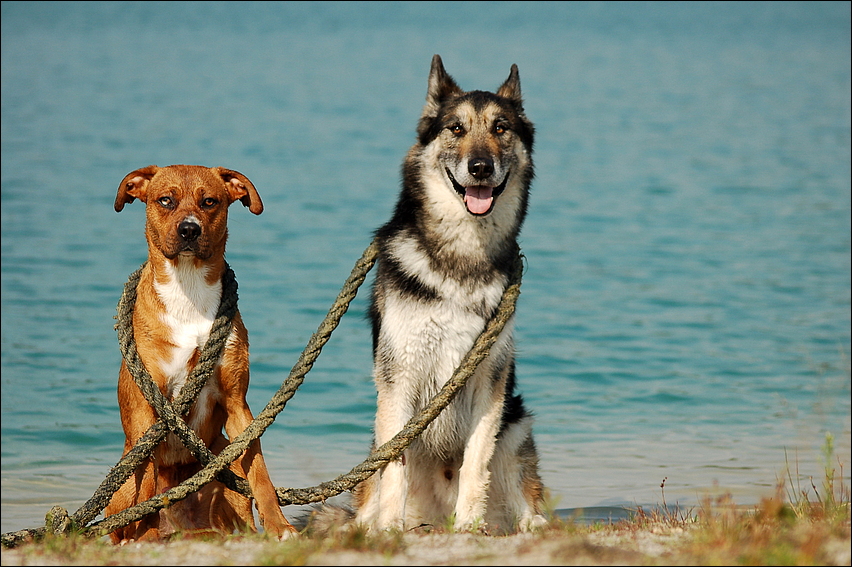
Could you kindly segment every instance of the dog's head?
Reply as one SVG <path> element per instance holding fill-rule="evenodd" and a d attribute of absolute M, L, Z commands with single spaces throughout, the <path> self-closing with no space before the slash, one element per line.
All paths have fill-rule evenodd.
<path fill-rule="evenodd" d="M 496 201 L 503 195 L 512 193 L 523 202 L 517 202 L 511 209 L 526 208 L 526 192 L 533 177 L 532 152 L 534 137 L 534 127 L 524 114 L 519 75 L 517 65 L 512 65 L 509 76 L 496 92 L 478 91 L 464 92 L 445 70 L 440 55 L 435 55 L 432 61 L 426 101 L 418 128 L 418 141 L 423 153 L 419 156 L 427 166 L 440 171 L 432 174 L 441 177 L 444 184 L 457 195 L 469 214 L 477 217 L 489 215 L 495 208 Z"/>
<path fill-rule="evenodd" d="M 183 254 L 206 260 L 219 251 L 223 252 L 227 234 L 227 212 L 230 205 L 239 199 L 254 215 L 263 212 L 263 205 L 257 190 L 249 179 L 239 172 L 219 167 L 211 168 L 187 165 L 174 165 L 161 168 L 153 165 L 128 173 L 119 186 L 115 202 L 115 211 L 120 212 L 126 204 L 138 199 L 146 203 L 146 233 L 152 246 L 156 247 L 166 258 L 172 260 Z"/>

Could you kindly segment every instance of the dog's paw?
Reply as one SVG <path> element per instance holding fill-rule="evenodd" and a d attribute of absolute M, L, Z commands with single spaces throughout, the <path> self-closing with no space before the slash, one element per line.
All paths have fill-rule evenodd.
<path fill-rule="evenodd" d="M 468 521 L 455 521 L 453 524 L 452 529 L 457 532 L 477 534 L 484 535 L 488 535 L 489 532 L 487 523 L 482 518 L 475 518 Z"/>
<path fill-rule="evenodd" d="M 299 535 L 299 530 L 285 520 L 282 522 L 267 522 L 262 524 L 264 532 L 268 535 L 280 541 L 294 537 Z"/>
<path fill-rule="evenodd" d="M 546 517 L 540 514 L 536 514 L 528 517 L 523 520 L 519 523 L 519 530 L 522 532 L 527 532 L 536 530 L 545 526 L 549 523 Z"/>
<path fill-rule="evenodd" d="M 283 541 L 299 537 L 300 533 L 294 528 L 288 530 L 284 530 L 276 539 L 279 541 Z"/>

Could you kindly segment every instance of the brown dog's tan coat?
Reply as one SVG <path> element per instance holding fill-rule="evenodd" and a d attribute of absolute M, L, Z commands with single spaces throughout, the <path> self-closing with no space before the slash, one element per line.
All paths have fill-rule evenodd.
<path fill-rule="evenodd" d="M 181 390 L 208 337 L 220 301 L 229 204 L 239 200 L 256 215 L 264 209 L 254 185 L 243 174 L 229 169 L 182 165 L 163 167 L 151 166 L 128 173 L 119 187 L 115 203 L 116 212 L 135 199 L 146 202 L 146 235 L 149 250 L 148 261 L 140 275 L 133 318 L 133 329 L 137 351 L 152 379 L 168 399 L 173 400 Z M 238 312 L 215 374 L 206 384 L 185 420 L 213 452 L 218 454 L 228 443 L 222 428 L 232 440 L 254 420 L 245 398 L 249 382 L 248 334 Z M 159 539 L 176 531 L 230 533 L 234 530 L 255 529 L 250 500 L 215 481 L 189 497 L 110 534 L 113 541 Z M 106 517 L 165 491 L 190 477 L 202 467 L 172 433 L 114 495 L 105 512 Z M 248 479 L 265 532 L 281 537 L 295 531 L 283 515 L 257 439 L 230 467 L 234 472 Z M 125 455 L 157 418 L 122 361 L 117 389 L 122 423 L 126 436 Z"/>

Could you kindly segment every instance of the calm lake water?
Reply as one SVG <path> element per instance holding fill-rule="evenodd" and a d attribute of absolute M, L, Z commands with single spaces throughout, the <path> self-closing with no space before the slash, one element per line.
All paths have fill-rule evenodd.
<path fill-rule="evenodd" d="M 241 207 L 232 207 L 228 258 L 240 283 L 240 307 L 252 340 L 250 405 L 258 413 L 279 387 L 377 227 L 391 215 L 399 185 L 399 169 L 423 105 L 431 56 L 440 53 L 447 69 L 465 89 L 495 89 L 518 63 L 528 116 L 536 123 L 536 180 L 521 244 L 528 263 L 517 318 L 519 386 L 535 415 L 542 474 L 560 509 L 595 508 L 591 513 L 614 513 L 622 506 L 695 505 L 706 495 L 729 491 L 740 505 L 755 503 L 785 475 L 785 455 L 803 487 L 822 478 L 822 445 L 831 434 L 849 487 L 850 452 L 850 3 L 364 3 L 2 2 L 2 528 L 4 532 L 40 525 L 52 504 L 77 510 L 120 456 L 123 442 L 115 391 L 119 358 L 113 316 L 124 282 L 146 257 L 141 203 L 113 212 L 115 192 L 125 173 L 150 164 L 190 163 L 238 169 L 254 181 L 267 207 L 257 218 Z M 364 288 L 302 387 L 262 439 L 275 486 L 307 487 L 349 471 L 367 455 L 375 406 Z"/>

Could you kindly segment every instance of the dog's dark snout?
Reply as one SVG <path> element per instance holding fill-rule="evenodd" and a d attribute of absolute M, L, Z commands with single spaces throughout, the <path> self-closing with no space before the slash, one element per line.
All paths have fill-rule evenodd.
<path fill-rule="evenodd" d="M 201 226 L 195 222 L 189 221 L 182 221 L 178 227 L 178 234 L 185 242 L 192 242 L 198 239 L 201 234 Z"/>
<path fill-rule="evenodd" d="M 470 160 L 468 164 L 468 172 L 475 178 L 481 180 L 490 177 L 494 172 L 494 166 L 493 162 L 490 158 L 478 157 Z"/>

